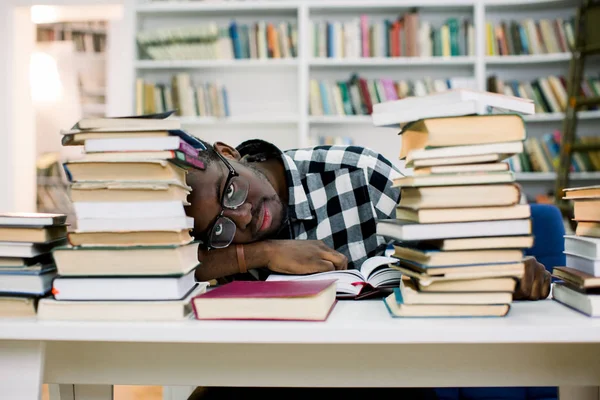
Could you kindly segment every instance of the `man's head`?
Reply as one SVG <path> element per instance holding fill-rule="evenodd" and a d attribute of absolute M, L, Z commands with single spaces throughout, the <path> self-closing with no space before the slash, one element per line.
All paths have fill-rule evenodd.
<path fill-rule="evenodd" d="M 275 179 L 267 168 L 258 163 L 249 162 L 242 160 L 238 151 L 230 146 L 217 141 L 214 146 L 208 145 L 208 150 L 202 153 L 202 157 L 206 164 L 206 170 L 189 170 L 187 182 L 193 188 L 188 200 L 192 204 L 186 208 L 188 215 L 194 218 L 193 236 L 207 244 L 208 237 L 222 238 L 235 230 L 233 243 L 247 243 L 267 238 L 279 230 L 285 218 L 285 208 L 276 190 Z M 216 224 L 219 215 L 229 220 L 219 220 L 225 224 Z"/>

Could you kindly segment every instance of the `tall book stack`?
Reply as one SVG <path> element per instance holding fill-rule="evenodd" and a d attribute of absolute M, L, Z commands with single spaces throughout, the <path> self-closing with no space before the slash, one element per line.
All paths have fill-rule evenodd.
<path fill-rule="evenodd" d="M 401 188 L 401 197 L 396 212 L 396 219 L 378 221 L 377 234 L 394 240 L 395 257 L 399 259 L 399 266 L 391 266 L 404 273 L 400 285 L 384 301 L 393 317 L 504 316 L 509 312 L 517 281 L 524 273 L 524 249 L 533 246 L 529 206 L 520 204 L 521 191 L 504 160 L 522 152 L 526 131 L 523 119 L 518 113 L 533 113 L 533 102 L 511 97 L 466 91 L 451 91 L 414 99 L 407 99 L 385 104 L 374 112 L 391 124 L 396 114 L 396 123 L 401 124 L 402 146 L 400 156 L 413 171 L 413 175 L 395 179 L 394 186 Z M 494 114 L 497 109 L 514 113 Z M 420 114 L 417 120 L 404 118 Z M 471 112 L 456 112 L 462 108 Z"/>
<path fill-rule="evenodd" d="M 205 291 L 207 283 L 196 283 L 194 272 L 198 265 L 198 243 L 193 241 L 189 233 L 193 226 L 193 219 L 186 216 L 184 208 L 191 189 L 186 183 L 186 174 L 190 168 L 205 168 L 198 152 L 206 149 L 201 142 L 179 129 L 179 122 L 166 118 L 169 114 L 132 118 L 83 119 L 73 129 L 64 132 L 63 145 L 84 145 L 85 153 L 80 159 L 70 161 L 64 165 L 72 182 L 71 195 L 76 216 L 76 229 L 68 233 L 69 244 L 52 250 L 58 274 L 52 285 L 53 299 L 43 299 L 39 305 L 38 318 L 65 320 L 179 320 L 191 316 L 190 302 L 192 297 Z"/>
<path fill-rule="evenodd" d="M 12 318 L 35 317 L 38 300 L 43 297 L 48 295 L 52 286 L 52 281 L 56 274 L 56 269 L 50 253 L 53 248 L 65 243 L 67 234 L 66 215 L 60 214 L 36 213 L 8 213 L 0 215 L 0 318 Z"/>
<path fill-rule="evenodd" d="M 566 189 L 564 198 L 574 202 L 574 218 L 577 222 L 575 235 L 565 235 L 565 242 L 566 266 L 557 267 L 553 268 L 553 276 L 561 281 L 554 283 L 553 298 L 563 304 L 589 316 L 596 317 L 600 316 L 600 185 Z"/>

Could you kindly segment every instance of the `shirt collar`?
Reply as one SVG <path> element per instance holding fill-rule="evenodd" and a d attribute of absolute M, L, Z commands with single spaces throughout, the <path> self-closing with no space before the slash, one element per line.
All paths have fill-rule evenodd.
<path fill-rule="evenodd" d="M 286 173 L 286 179 L 288 186 L 288 193 L 289 199 L 288 203 L 291 217 L 300 220 L 308 220 L 313 218 L 310 205 L 308 199 L 307 194 L 305 190 L 297 167 L 293 159 L 284 153 L 282 153 L 282 159 Z"/>

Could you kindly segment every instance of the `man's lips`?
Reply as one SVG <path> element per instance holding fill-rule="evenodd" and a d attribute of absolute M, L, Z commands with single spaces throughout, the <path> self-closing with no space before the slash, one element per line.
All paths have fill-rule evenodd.
<path fill-rule="evenodd" d="M 262 224 L 260 225 L 259 232 L 262 232 L 266 230 L 271 226 L 272 220 L 272 215 L 270 210 L 265 201 L 262 206 Z"/>

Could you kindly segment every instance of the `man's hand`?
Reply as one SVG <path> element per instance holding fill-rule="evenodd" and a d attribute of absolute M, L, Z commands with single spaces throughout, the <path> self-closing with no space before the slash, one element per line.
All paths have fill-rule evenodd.
<path fill-rule="evenodd" d="M 550 292 L 551 278 L 551 274 L 547 271 L 543 265 L 538 262 L 534 257 L 525 257 L 525 272 L 523 277 L 519 282 L 516 290 L 513 296 L 513 300 L 538 300 L 547 298 Z"/>
<path fill-rule="evenodd" d="M 273 240 L 269 241 L 268 252 L 268 262 L 267 267 L 274 272 L 286 274 L 295 274 L 299 275 L 336 270 L 346 270 L 348 262 L 346 257 L 342 254 L 328 247 L 321 240 Z"/>

